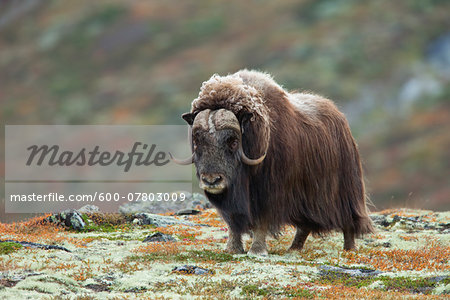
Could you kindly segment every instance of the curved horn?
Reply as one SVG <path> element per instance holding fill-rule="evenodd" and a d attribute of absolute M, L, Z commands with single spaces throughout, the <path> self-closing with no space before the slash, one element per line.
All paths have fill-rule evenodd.
<path fill-rule="evenodd" d="M 185 159 L 180 159 L 182 160 L 173 157 L 173 156 L 169 151 L 169 155 L 171 159 L 171 160 L 177 164 L 182 165 L 188 165 L 193 163 L 194 161 L 194 153 L 192 153 L 192 156 Z M 189 125 L 188 128 L 188 140 L 192 150 L 193 150 L 192 139 L 192 125 Z"/>
<path fill-rule="evenodd" d="M 257 165 L 261 163 L 264 159 L 266 155 L 266 153 L 265 153 L 260 157 L 257 159 L 251 159 L 246 156 L 244 152 L 242 147 L 242 143 L 240 143 L 240 148 L 239 150 L 241 159 L 245 164 L 250 165 Z"/>
<path fill-rule="evenodd" d="M 187 157 L 189 158 L 179 160 L 179 159 L 173 157 L 171 153 L 169 151 L 169 155 L 171 159 L 171 160 L 177 164 L 182 165 L 189 165 L 193 163 L 194 161 L 194 157 L 195 153 L 192 153 L 191 157 Z"/>

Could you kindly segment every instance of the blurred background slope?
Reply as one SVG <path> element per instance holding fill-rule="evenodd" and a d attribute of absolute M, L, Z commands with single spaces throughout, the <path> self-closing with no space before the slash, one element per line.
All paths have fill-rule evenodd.
<path fill-rule="evenodd" d="M 392 207 L 410 207 L 439 210 L 450 210 L 450 1 L 399 0 L 355 1 L 308 0 L 299 1 L 55 1 L 0 1 L 0 96 L 2 124 L 184 124 L 179 115 L 188 110 L 202 83 L 214 73 L 225 74 L 244 68 L 265 70 L 286 88 L 310 91 L 332 98 L 348 117 L 361 149 L 370 197 L 377 210 Z"/>

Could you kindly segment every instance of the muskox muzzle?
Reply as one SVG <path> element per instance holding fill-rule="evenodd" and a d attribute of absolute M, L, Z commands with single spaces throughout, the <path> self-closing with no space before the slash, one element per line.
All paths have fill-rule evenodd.
<path fill-rule="evenodd" d="M 210 193 L 214 194 L 218 194 L 222 192 L 223 192 L 227 185 L 226 179 L 223 175 L 216 173 L 206 174 L 204 173 L 200 175 L 200 180 L 199 187 L 204 190 Z"/>

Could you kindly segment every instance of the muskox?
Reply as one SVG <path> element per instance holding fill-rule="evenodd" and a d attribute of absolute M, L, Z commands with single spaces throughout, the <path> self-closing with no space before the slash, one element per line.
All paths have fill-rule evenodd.
<path fill-rule="evenodd" d="M 192 103 L 191 111 L 181 116 L 190 126 L 192 156 L 184 160 L 173 159 L 180 164 L 195 164 L 200 184 L 210 202 L 215 206 L 229 227 L 229 236 L 226 248 L 230 253 L 243 253 L 242 234 L 251 233 L 254 238 L 248 254 L 267 255 L 266 238 L 268 234 L 277 235 L 285 224 L 296 226 L 296 233 L 290 249 L 301 250 L 309 234 L 323 234 L 333 230 L 342 230 L 344 237 L 344 250 L 355 248 L 355 236 L 374 231 L 367 210 L 361 163 L 357 146 L 353 138 L 346 118 L 331 101 L 315 94 L 290 92 L 286 91 L 267 74 L 255 71 L 243 70 L 228 76 L 214 75 L 202 85 L 199 95 Z"/>

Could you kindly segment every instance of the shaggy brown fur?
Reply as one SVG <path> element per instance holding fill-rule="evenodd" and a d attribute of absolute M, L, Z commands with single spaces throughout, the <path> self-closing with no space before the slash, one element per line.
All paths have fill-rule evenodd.
<path fill-rule="evenodd" d="M 214 195 L 206 193 L 211 202 L 217 207 L 229 225 L 231 230 L 228 249 L 233 252 L 242 252 L 240 244 L 240 235 L 251 230 L 260 238 L 252 249 L 256 252 L 265 252 L 265 231 L 276 235 L 284 224 L 297 226 L 297 233 L 291 248 L 300 250 L 309 233 L 321 234 L 337 229 L 343 231 L 345 240 L 344 249 L 354 249 L 354 236 L 374 231 L 366 207 L 365 195 L 361 165 L 357 146 L 351 134 L 347 120 L 331 101 L 316 95 L 287 92 L 277 84 L 266 74 L 254 71 L 243 70 L 234 74 L 222 77 L 215 75 L 203 84 L 198 98 L 193 101 L 190 117 L 184 117 L 191 124 L 198 113 L 208 109 L 212 111 L 223 108 L 234 113 L 242 126 L 242 147 L 248 157 L 256 158 L 268 151 L 263 162 L 256 166 L 243 165 L 239 177 L 232 188 L 240 190 L 226 195 Z M 246 115 L 248 122 L 243 122 Z"/>

